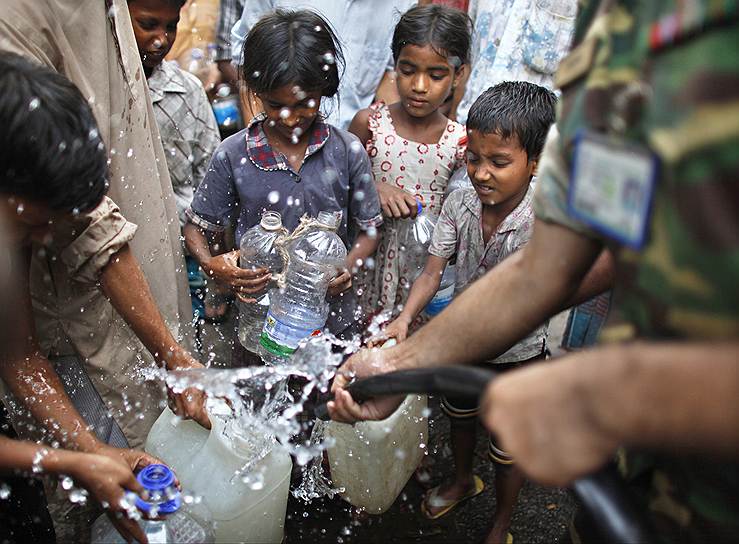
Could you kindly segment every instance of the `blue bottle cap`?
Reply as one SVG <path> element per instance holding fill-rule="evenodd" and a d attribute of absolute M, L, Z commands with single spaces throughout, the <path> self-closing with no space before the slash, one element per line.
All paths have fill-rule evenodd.
<path fill-rule="evenodd" d="M 421 215 L 423 208 L 423 207 L 422 203 L 420 199 L 416 199 L 417 205 L 417 215 Z"/>
<path fill-rule="evenodd" d="M 181 507 L 181 498 L 180 493 L 175 484 L 176 479 L 174 474 L 168 466 L 161 464 L 152 464 L 141 470 L 137 476 L 137 479 L 149 495 L 148 500 L 145 500 L 140 497 L 136 498 L 136 505 L 142 512 L 147 513 L 155 507 L 158 515 L 167 515 L 175 512 Z"/>

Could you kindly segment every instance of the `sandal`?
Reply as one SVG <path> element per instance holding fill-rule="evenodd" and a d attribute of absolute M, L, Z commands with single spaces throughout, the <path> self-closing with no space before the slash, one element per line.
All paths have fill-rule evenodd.
<path fill-rule="evenodd" d="M 438 496 L 438 493 L 441 486 L 437 486 L 428 491 L 422 500 L 420 508 L 422 512 L 427 519 L 434 520 L 441 518 L 452 510 L 461 503 L 482 493 L 485 487 L 483 481 L 476 475 L 474 475 L 474 488 L 463 496 L 457 499 L 445 499 Z M 435 507 L 441 507 L 442 509 L 432 515 L 429 509 L 429 505 Z"/>

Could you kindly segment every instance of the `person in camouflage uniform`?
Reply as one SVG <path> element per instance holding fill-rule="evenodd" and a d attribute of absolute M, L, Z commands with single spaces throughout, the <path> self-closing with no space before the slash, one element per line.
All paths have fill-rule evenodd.
<path fill-rule="evenodd" d="M 503 376 L 490 385 L 483 400 L 483 421 L 531 477 L 545 483 L 563 485 L 599 467 L 623 445 L 619 459 L 625 476 L 664 542 L 730 542 L 739 538 L 739 409 L 739 226 L 739 26 L 736 1 L 651 1 L 581 1 L 572 52 L 561 63 L 555 80 L 562 93 L 557 125 L 551 131 L 539 167 L 534 236 L 528 246 L 478 281 L 418 333 L 397 347 L 379 352 L 363 352 L 350 359 L 334 385 L 337 400 L 328 406 L 333 418 L 343 421 L 384 418 L 398 403 L 391 398 L 356 404 L 342 388 L 350 372 L 360 377 L 394 369 L 476 362 L 501 352 L 568 300 L 604 245 L 612 250 L 616 263 L 614 310 L 601 336 L 601 346 Z"/>

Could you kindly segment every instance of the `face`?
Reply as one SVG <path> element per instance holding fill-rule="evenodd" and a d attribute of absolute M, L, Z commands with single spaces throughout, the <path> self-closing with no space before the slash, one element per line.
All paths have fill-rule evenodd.
<path fill-rule="evenodd" d="M 295 85 L 286 85 L 270 92 L 258 94 L 268 119 L 267 123 L 271 130 L 277 133 L 282 139 L 296 143 L 306 134 L 318 115 L 322 96 L 320 91 L 304 91 Z"/>
<path fill-rule="evenodd" d="M 521 147 L 518 137 L 513 135 L 506 140 L 496 133 L 484 134 L 477 131 L 468 129 L 467 168 L 469 177 L 482 203 L 488 206 L 498 205 L 525 194 L 531 178 L 535 172 L 537 163 L 536 159 L 529 162 L 527 152 Z"/>
<path fill-rule="evenodd" d="M 7 229 L 8 237 L 12 243 L 23 244 L 34 242 L 45 245 L 51 242 L 51 228 L 53 223 L 62 218 L 63 214 L 50 210 L 46 204 L 13 195 L 1 194 L 0 199 L 0 211 L 3 215 L 3 223 Z"/>
<path fill-rule="evenodd" d="M 176 4 L 163 0 L 131 0 L 128 5 L 135 37 L 143 65 L 147 74 L 162 62 L 175 41 L 179 19 L 179 9 Z"/>
<path fill-rule="evenodd" d="M 414 117 L 425 117 L 437 110 L 444 102 L 457 84 L 462 74 L 464 67 L 460 67 L 455 72 L 455 67 L 444 57 L 440 55 L 429 45 L 422 46 L 412 45 L 406 45 L 401 50 L 396 63 L 397 85 L 402 105 L 408 114 Z"/>

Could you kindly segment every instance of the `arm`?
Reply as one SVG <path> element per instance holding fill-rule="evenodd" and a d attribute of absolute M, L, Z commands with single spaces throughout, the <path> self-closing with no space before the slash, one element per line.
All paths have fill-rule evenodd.
<path fill-rule="evenodd" d="M 379 243 L 377 237 L 370 237 L 366 232 L 362 232 L 358 236 L 351 250 L 348 254 L 345 263 L 346 269 L 329 283 L 329 289 L 328 294 L 332 296 L 347 290 L 352 286 L 352 273 L 356 271 L 368 258 L 374 254 Z"/>
<path fill-rule="evenodd" d="M 376 101 L 382 101 L 389 105 L 400 101 L 400 97 L 398 93 L 396 82 L 395 71 L 390 69 L 385 71 L 376 91 L 375 98 Z"/>
<path fill-rule="evenodd" d="M 575 293 L 564 303 L 560 309 L 562 311 L 585 302 L 613 288 L 615 281 L 615 262 L 612 254 L 609 249 L 604 249 L 598 257 L 596 261 L 581 282 Z"/>
<path fill-rule="evenodd" d="M 468 364 L 492 358 L 504 352 L 559 309 L 572 294 L 600 252 L 599 243 L 567 228 L 537 220 L 532 238 L 524 248 L 509 257 L 468 288 L 434 319 L 407 340 L 390 349 L 361 352 L 348 360 L 334 382 L 336 401 L 328 405 L 331 415 L 337 420 L 382 419 L 396 407 L 385 399 L 357 405 L 346 391 L 341 390 L 353 374 L 361 377 L 394 370 L 457 364 Z"/>
<path fill-rule="evenodd" d="M 390 338 L 395 338 L 399 343 L 406 339 L 409 326 L 423 309 L 431 300 L 439 289 L 441 278 L 448 261 L 447 259 L 430 254 L 420 276 L 415 280 L 410 291 L 408 299 L 402 310 L 395 320 L 387 326 L 378 337 L 368 342 L 368 346 L 373 347 L 376 343 L 381 343 Z"/>
<path fill-rule="evenodd" d="M 100 280 L 101 289 L 112 305 L 128 324 L 154 358 L 169 370 L 196 368 L 204 366 L 176 342 L 166 325 L 152 296 L 147 282 L 136 259 L 127 244 L 112 256 L 108 264 L 103 268 Z M 189 389 L 179 394 L 172 394 L 176 413 L 194 419 L 204 427 L 210 428 L 210 422 L 205 409 L 205 395 L 201 390 Z"/>
<path fill-rule="evenodd" d="M 369 129 L 369 122 L 370 110 L 368 107 L 357 112 L 350 124 L 348 131 L 357 136 L 364 147 L 365 147 L 371 138 L 371 132 Z"/>
<path fill-rule="evenodd" d="M 483 398 L 481 415 L 486 426 L 500 436 L 503 445 L 531 477 L 545 484 L 566 485 L 578 477 L 593 471 L 605 463 L 619 445 L 655 450 L 680 451 L 686 454 L 702 452 L 737 460 L 739 449 L 739 411 L 733 409 L 739 396 L 739 342 L 722 343 L 640 343 L 608 346 L 577 353 L 544 365 L 535 365 L 501 377 L 490 384 Z"/>

